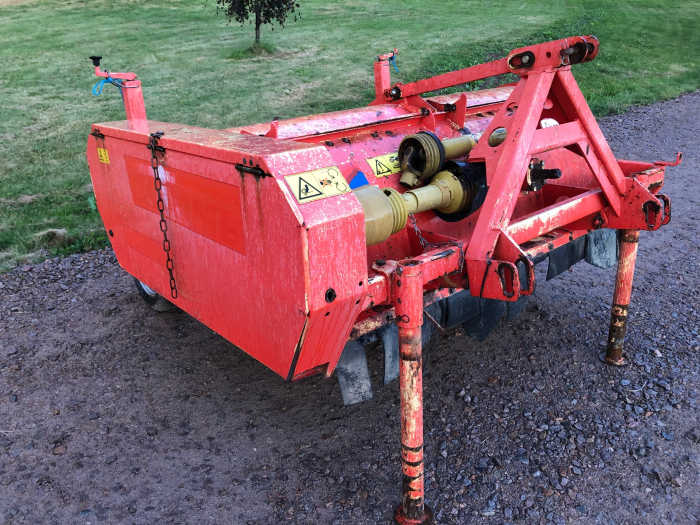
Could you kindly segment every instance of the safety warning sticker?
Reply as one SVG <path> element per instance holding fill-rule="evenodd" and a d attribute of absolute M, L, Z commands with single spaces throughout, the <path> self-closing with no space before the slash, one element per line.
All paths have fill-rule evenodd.
<path fill-rule="evenodd" d="M 348 193 L 351 189 L 337 167 L 332 166 L 330 167 L 293 175 L 285 176 L 287 182 L 295 197 L 300 204 Z"/>
<path fill-rule="evenodd" d="M 102 163 L 110 164 L 108 152 L 106 149 L 97 147 L 97 149 L 99 161 Z"/>
<path fill-rule="evenodd" d="M 400 167 L 398 157 L 398 153 L 391 153 L 367 159 L 368 164 L 373 171 L 376 177 L 383 177 L 400 172 Z"/>

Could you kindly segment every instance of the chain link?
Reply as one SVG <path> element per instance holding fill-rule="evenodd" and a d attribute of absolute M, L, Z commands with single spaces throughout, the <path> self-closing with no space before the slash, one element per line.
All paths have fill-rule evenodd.
<path fill-rule="evenodd" d="M 158 145 L 158 140 L 163 136 L 163 132 L 150 133 L 148 148 L 151 152 L 151 166 L 153 171 L 155 188 L 157 192 L 157 207 L 160 214 L 160 229 L 163 235 L 163 248 L 166 255 L 166 264 L 169 274 L 169 282 L 172 298 L 176 299 L 178 296 L 177 288 L 173 272 L 174 264 L 170 254 L 171 245 L 167 235 L 168 226 L 165 219 L 164 210 L 164 202 L 162 198 L 162 182 L 159 171 L 160 161 L 159 163 L 158 153 L 164 153 L 165 149 Z"/>
<path fill-rule="evenodd" d="M 417 224 L 417 222 L 413 213 L 409 213 L 408 215 L 420 243 L 424 250 L 431 248 L 436 249 L 451 246 L 457 247 L 460 255 L 459 260 L 459 270 L 460 274 L 463 270 L 465 261 L 465 257 L 462 244 L 454 240 L 436 243 L 429 243 L 422 235 L 422 233 Z"/>

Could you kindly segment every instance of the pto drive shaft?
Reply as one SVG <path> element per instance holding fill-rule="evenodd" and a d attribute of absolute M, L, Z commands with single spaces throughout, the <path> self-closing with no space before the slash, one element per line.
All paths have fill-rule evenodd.
<path fill-rule="evenodd" d="M 468 180 L 459 164 L 451 162 L 447 169 L 436 174 L 428 185 L 400 193 L 392 188 L 381 189 L 376 186 L 365 185 L 353 191 L 363 209 L 365 217 L 366 244 L 370 246 L 384 242 L 389 236 L 402 230 L 406 225 L 409 215 L 429 210 L 439 210 L 443 213 L 450 214 L 462 212 L 471 208 L 477 194 L 478 188 L 472 181 Z"/>
<path fill-rule="evenodd" d="M 441 140 L 431 132 L 421 132 L 405 137 L 400 144 L 398 154 L 400 166 L 403 171 L 401 183 L 414 188 L 402 194 L 392 188 L 381 189 L 376 186 L 363 186 L 353 191 L 363 208 L 365 217 L 366 244 L 369 246 L 381 243 L 405 227 L 409 215 L 429 210 L 438 210 L 444 214 L 470 213 L 480 188 L 467 175 L 463 163 L 445 161 L 447 160 L 468 155 L 481 138 L 481 134 L 459 136 L 453 139 Z M 507 131 L 503 128 L 497 128 L 488 137 L 488 145 L 495 148 L 505 140 Z M 430 183 L 421 187 L 414 187 L 429 179 Z"/>

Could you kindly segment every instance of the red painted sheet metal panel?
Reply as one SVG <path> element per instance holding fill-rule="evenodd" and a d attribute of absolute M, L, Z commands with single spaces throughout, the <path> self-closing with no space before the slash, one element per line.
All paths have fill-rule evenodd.
<path fill-rule="evenodd" d="M 353 193 L 330 198 L 300 206 L 308 230 L 309 240 L 309 261 L 311 274 L 313 278 L 310 289 L 309 308 L 313 310 L 322 308 L 325 304 L 325 292 L 329 286 L 334 287 L 339 298 L 349 298 L 362 295 L 362 282 L 366 279 L 367 267 L 364 227 L 364 215 L 361 207 Z"/>
<path fill-rule="evenodd" d="M 393 104 L 383 104 L 385 105 L 353 109 L 277 121 L 277 138 L 295 138 L 310 135 L 326 133 L 343 129 L 350 129 L 388 120 L 407 117 L 418 112 L 412 112 L 401 106 Z M 254 135 L 265 134 L 269 132 L 272 123 L 262 123 L 226 129 L 226 131 L 249 133 Z"/>
<path fill-rule="evenodd" d="M 179 296 L 175 303 L 189 313 L 284 377 L 289 371 L 306 319 L 306 233 L 276 179 L 269 177 L 257 181 L 251 174 L 244 177 L 230 164 L 166 149 L 163 192 L 169 196 L 165 204 Z M 95 139 L 91 137 L 88 155 L 98 203 L 107 229 L 114 232 L 112 240 L 119 261 L 126 270 L 169 298 L 164 252 L 156 250 L 163 243 L 155 207 L 156 194 L 152 183 L 141 170 L 150 154 L 142 141 L 135 143 L 110 137 L 108 128 L 103 127 L 102 132 L 108 135 L 102 142 L 110 156 L 111 164 L 101 164 L 96 157 Z M 200 201 L 190 185 L 195 182 L 208 190 L 215 207 L 202 207 L 196 212 L 217 222 L 224 211 L 243 238 L 241 242 L 197 220 L 189 220 Z M 138 177 L 135 206 L 128 174 L 127 162 Z M 226 211 L 225 202 L 237 197 L 240 203 Z M 244 255 L 225 245 L 246 246 Z M 148 185 L 152 190 L 152 206 L 148 200 Z M 279 286 L 281 275 L 285 286 Z"/>
<path fill-rule="evenodd" d="M 536 157 L 546 162 L 546 168 L 556 169 L 557 168 L 562 170 L 562 176 L 560 179 L 548 180 L 546 185 L 554 185 L 575 186 L 592 189 L 600 186 L 595 177 L 591 171 L 589 166 L 584 157 L 566 148 L 562 148 L 537 155 Z"/>
<path fill-rule="evenodd" d="M 294 196 L 294 190 L 283 176 L 335 166 L 335 160 L 324 148 L 310 151 L 296 152 L 271 157 L 266 160 L 269 171 L 277 176 L 280 187 L 287 197 L 288 204 L 299 218 L 307 238 L 306 310 L 309 316 L 309 320 L 293 373 L 294 377 L 308 370 L 330 362 L 331 371 L 341 354 L 348 336 L 361 309 L 362 299 L 365 295 L 367 267 L 363 211 L 354 194 L 349 193 L 300 204 Z M 329 303 L 326 298 L 326 292 L 332 289 L 335 298 Z"/>
<path fill-rule="evenodd" d="M 111 137 L 124 139 L 144 145 L 148 143 L 148 134 L 163 130 L 164 136 L 158 143 L 168 150 L 177 151 L 207 158 L 236 164 L 244 158 L 258 160 L 266 156 L 288 152 L 313 149 L 319 146 L 293 141 L 282 141 L 270 138 L 194 127 L 154 121 L 138 121 L 131 123 L 123 121 L 93 124 L 93 130 L 97 129 Z"/>
<path fill-rule="evenodd" d="M 162 193 L 166 206 L 166 217 L 208 238 L 245 255 L 245 238 L 243 231 L 240 190 L 237 186 L 216 181 L 173 168 L 161 168 L 161 177 L 165 182 Z M 154 177 L 150 162 L 126 156 L 125 163 L 134 205 L 157 213 L 157 207 L 154 198 Z"/>
<path fill-rule="evenodd" d="M 162 265 L 164 256 L 162 243 L 127 226 L 122 225 L 122 234 L 126 244 L 133 249 L 152 260 Z M 167 276 L 167 272 L 162 272 L 163 277 Z"/>
<path fill-rule="evenodd" d="M 329 133 L 377 124 L 421 114 L 416 107 L 414 112 L 398 103 L 392 104 L 383 104 L 366 107 L 282 120 L 277 120 L 277 138 L 291 139 Z M 505 101 L 512 90 L 512 86 L 501 86 L 496 88 L 467 92 L 467 108 L 474 108 L 489 104 L 501 103 Z M 231 128 L 227 128 L 226 131 L 247 133 L 255 135 L 266 134 L 270 131 L 271 123 L 262 123 Z M 428 98 L 442 104 L 456 102 L 461 93 L 438 96 Z"/>
<path fill-rule="evenodd" d="M 110 235 L 110 241 L 121 266 L 133 275 L 140 276 L 149 286 L 166 294 L 169 289 L 168 278 L 162 246 L 162 236 L 159 240 L 154 232 L 159 232 L 158 220 L 155 214 L 142 210 L 142 216 L 137 220 L 133 220 L 134 211 L 129 204 L 130 200 L 128 179 L 125 175 L 125 170 L 122 157 L 118 154 L 116 149 L 119 142 L 110 137 L 99 139 L 90 136 L 88 143 L 87 156 L 98 208 L 106 229 Z M 105 149 L 110 153 L 109 163 L 100 162 L 97 153 L 97 147 Z"/>
<path fill-rule="evenodd" d="M 333 370 L 341 354 L 354 323 L 362 308 L 362 303 L 367 291 L 367 263 L 364 228 L 364 214 L 353 193 L 327 199 L 301 206 L 308 227 L 310 280 L 309 293 L 310 321 L 294 375 L 329 362 L 329 370 Z M 338 215 L 331 221 L 326 220 L 335 210 L 344 210 L 345 216 Z M 326 294 L 331 288 L 336 296 L 330 304 L 327 300 Z"/>
<path fill-rule="evenodd" d="M 283 176 L 334 165 L 335 161 L 323 146 L 281 147 L 254 138 L 252 152 L 226 150 L 232 143 L 219 142 L 200 129 L 188 134 L 173 126 L 165 129 L 170 138 L 161 173 L 166 217 L 180 296 L 175 303 L 286 378 L 296 358 L 296 373 L 328 363 L 335 366 L 363 302 L 367 268 L 362 209 L 352 193 L 299 205 Z M 110 134 L 134 139 L 134 133 L 101 125 L 112 160 L 113 179 L 109 189 L 119 201 L 111 207 L 119 210 L 119 240 L 115 239 L 115 251 L 126 269 L 168 298 L 167 274 L 164 270 L 164 253 L 159 266 L 157 246 L 162 242 L 155 205 L 156 196 L 144 141 L 117 140 Z M 213 160 L 214 155 L 238 163 L 251 158 L 274 177 L 258 178 L 238 172 L 232 164 Z M 338 298 L 327 304 L 325 293 L 332 287 Z M 197 138 L 195 144 L 186 143 L 182 136 Z M 310 320 L 302 338 L 306 315 Z M 163 127 L 150 123 L 148 128 Z"/>

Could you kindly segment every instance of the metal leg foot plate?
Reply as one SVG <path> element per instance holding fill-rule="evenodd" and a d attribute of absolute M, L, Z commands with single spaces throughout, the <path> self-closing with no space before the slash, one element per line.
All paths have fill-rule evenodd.
<path fill-rule="evenodd" d="M 599 355 L 599 359 L 605 364 L 611 366 L 619 367 L 623 367 L 628 366 L 629 362 L 623 355 L 619 361 L 615 361 L 606 357 L 606 353 L 604 352 Z"/>
<path fill-rule="evenodd" d="M 415 519 L 413 518 L 408 518 L 403 515 L 403 508 L 401 504 L 396 510 L 394 516 L 396 524 L 403 525 L 432 525 L 434 522 L 434 517 L 433 512 L 426 504 L 424 507 L 424 514 L 422 518 Z"/>

